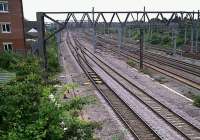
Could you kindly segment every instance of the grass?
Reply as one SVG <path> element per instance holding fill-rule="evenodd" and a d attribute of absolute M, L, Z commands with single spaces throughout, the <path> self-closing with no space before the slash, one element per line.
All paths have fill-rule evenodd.
<path fill-rule="evenodd" d="M 144 69 L 140 70 L 141 72 L 152 77 L 152 74 L 150 70 L 146 68 L 142 68 Z"/>
<path fill-rule="evenodd" d="M 168 79 L 167 81 L 165 77 L 158 77 L 154 79 L 156 80 L 155 81 L 159 82 L 159 83 L 163 84 L 168 82 Z"/>
<path fill-rule="evenodd" d="M 127 64 L 132 67 L 136 67 L 137 65 L 138 64 L 134 61 L 130 59 L 128 59 Z"/>
<path fill-rule="evenodd" d="M 112 140 L 121 140 L 125 139 L 125 132 L 120 132 L 118 133 L 117 133 L 112 136 Z"/>

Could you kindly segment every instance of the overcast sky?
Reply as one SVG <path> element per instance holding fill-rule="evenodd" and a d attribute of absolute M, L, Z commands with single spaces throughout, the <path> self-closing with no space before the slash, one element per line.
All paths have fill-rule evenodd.
<path fill-rule="evenodd" d="M 91 11 L 92 7 L 94 6 L 96 11 L 118 11 L 116 10 L 124 11 L 128 11 L 143 10 L 143 7 L 146 6 L 146 10 L 170 10 L 187 11 L 200 10 L 200 0 L 23 0 L 24 14 L 26 19 L 33 20 L 37 19 L 36 18 L 36 12 L 41 11 Z"/>

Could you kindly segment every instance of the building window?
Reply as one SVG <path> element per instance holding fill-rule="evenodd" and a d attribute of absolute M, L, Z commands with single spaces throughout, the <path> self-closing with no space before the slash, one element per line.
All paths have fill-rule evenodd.
<path fill-rule="evenodd" d="M 12 51 L 13 49 L 13 44 L 10 42 L 5 42 L 3 43 L 4 49 L 4 51 Z"/>
<path fill-rule="evenodd" d="M 11 33 L 11 24 L 9 23 L 1 23 L 2 33 Z"/>
<path fill-rule="evenodd" d="M 0 1 L 0 12 L 8 12 L 8 2 L 6 1 Z"/>

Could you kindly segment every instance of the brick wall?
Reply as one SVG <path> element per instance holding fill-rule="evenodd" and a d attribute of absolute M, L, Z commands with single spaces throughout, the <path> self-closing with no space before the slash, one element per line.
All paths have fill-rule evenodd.
<path fill-rule="evenodd" d="M 6 0 L 4 1 L 8 1 L 8 13 L 1 13 L 0 11 L 0 23 L 3 22 L 10 22 L 11 24 L 11 33 L 2 33 L 0 29 L 0 51 L 2 51 L 4 50 L 3 46 L 3 42 L 12 42 L 13 46 L 13 50 L 15 51 L 20 50 L 25 52 L 26 50 L 25 46 L 24 33 L 24 27 L 23 23 L 24 19 L 23 15 L 22 0 Z"/>

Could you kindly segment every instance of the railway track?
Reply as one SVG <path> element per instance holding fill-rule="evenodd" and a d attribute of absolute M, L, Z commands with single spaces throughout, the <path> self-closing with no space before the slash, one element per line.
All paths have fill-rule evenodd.
<path fill-rule="evenodd" d="M 183 83 L 199 90 L 200 90 L 200 86 L 199 82 L 195 81 L 194 79 L 186 78 L 184 75 L 184 74 L 173 72 L 175 71 L 170 71 L 172 70 L 165 68 L 167 67 L 162 67 L 161 65 L 153 63 L 147 60 L 145 61 L 144 62 L 144 66 L 145 66 L 154 70 L 168 76 L 177 80 Z M 121 55 L 126 58 L 129 59 L 130 59 L 138 63 L 139 63 L 139 58 L 124 52 L 120 51 L 120 55 Z M 111 49 L 113 52 L 118 53 L 119 53 L 119 51 L 115 49 Z"/>
<path fill-rule="evenodd" d="M 87 58 L 91 60 L 102 69 L 118 83 L 136 98 L 142 103 L 144 104 L 159 117 L 163 120 L 186 139 L 195 140 L 200 139 L 200 132 L 199 128 L 196 127 L 177 114 L 171 110 L 166 106 L 151 96 L 132 82 L 129 79 L 118 72 L 113 68 L 107 64 L 98 57 L 91 52 L 86 48 L 84 46 L 84 50 L 83 52 Z M 75 41 L 76 45 L 80 47 L 82 46 L 78 40 L 76 38 Z"/>
<path fill-rule="evenodd" d="M 134 112 L 128 104 L 118 96 L 117 95 L 107 84 L 102 81 L 100 84 L 96 82 L 97 77 L 99 80 L 100 78 L 96 73 L 94 70 L 86 60 L 82 50 L 79 48 L 75 46 L 68 40 L 66 40 L 67 43 L 73 55 L 77 62 L 85 73 L 92 83 L 101 94 L 114 111 L 122 121 L 127 127 L 130 131 L 134 138 L 138 140 L 161 140 L 161 138 L 145 121 L 141 119 L 141 118 L 138 114 Z"/>
<path fill-rule="evenodd" d="M 182 61 L 179 61 L 175 59 L 169 58 L 163 57 L 165 56 L 160 55 L 147 51 L 147 55 L 145 57 L 151 60 L 156 61 L 158 62 L 174 68 L 177 69 L 182 70 L 180 71 L 184 71 L 193 75 L 200 77 L 200 67 L 196 65 L 191 65 L 193 64 L 186 63 Z M 153 57 L 150 57 L 151 56 Z M 157 59 L 158 58 L 160 59 Z"/>
<path fill-rule="evenodd" d="M 176 59 L 167 57 L 159 54 L 153 53 L 149 51 L 145 51 L 144 59 L 145 58 L 146 58 L 153 61 L 157 62 L 161 64 L 166 65 L 173 68 L 183 71 L 185 71 L 186 72 L 194 75 L 200 77 L 200 66 L 195 65 L 181 61 L 180 61 Z M 131 47 L 132 49 L 133 47 L 129 45 L 131 43 L 127 44 L 125 44 L 123 48 L 120 48 L 127 52 L 128 50 L 129 52 Z M 101 40 L 101 41 L 105 41 L 104 37 L 98 36 Z M 137 54 L 136 52 L 135 54 L 139 56 L 138 52 Z M 114 43 L 115 42 L 111 43 L 113 45 Z M 116 41 L 115 44 L 116 46 Z M 108 43 L 107 41 L 106 43 Z"/>
<path fill-rule="evenodd" d="M 144 61 L 144 66 L 145 66 L 154 70 L 158 72 L 168 76 L 177 80 L 183 83 L 199 90 L 200 90 L 200 68 L 199 66 L 194 65 L 184 62 L 173 59 L 172 58 L 168 60 L 164 59 L 162 59 L 162 55 L 158 55 L 155 57 L 151 58 L 151 60 L 147 60 L 150 58 L 146 58 Z M 103 45 L 106 43 L 101 42 L 97 42 L 103 44 L 101 47 L 102 48 L 108 49 L 116 53 L 121 55 L 125 58 L 130 59 L 138 63 L 139 63 L 139 56 L 137 55 L 131 54 L 126 50 L 120 51 L 117 49 L 113 47 L 114 48 L 108 48 Z M 170 65 L 173 66 L 173 67 L 175 70 L 165 67 Z M 178 67 L 176 66 L 178 65 L 182 64 L 182 67 Z M 152 53 L 151 56 L 156 54 Z M 111 44 L 113 45 L 114 43 L 112 42 Z M 189 69 L 185 68 L 188 67 L 189 67 Z M 158 60 L 160 59 L 160 57 L 162 60 Z M 171 60 L 171 64 L 169 61 Z M 173 61 L 174 64 L 172 64 Z M 179 71 L 176 70 L 178 69 Z M 190 74 L 189 76 L 187 75 Z M 149 57 L 148 55 L 147 57 Z M 167 60 L 168 62 L 166 62 Z M 116 44 L 115 45 L 116 47 Z M 179 63 L 180 61 L 180 64 Z"/>

